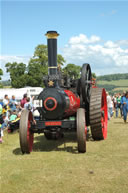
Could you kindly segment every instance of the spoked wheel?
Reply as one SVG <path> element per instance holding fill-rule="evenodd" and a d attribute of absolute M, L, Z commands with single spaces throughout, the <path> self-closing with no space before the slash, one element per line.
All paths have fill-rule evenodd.
<path fill-rule="evenodd" d="M 85 128 L 86 124 L 85 117 L 85 110 L 83 108 L 79 108 L 77 111 L 77 134 L 78 148 L 78 152 L 81 153 L 85 153 L 86 151 L 86 139 Z"/>
<path fill-rule="evenodd" d="M 107 109 L 107 105 L 106 94 L 105 89 L 96 88 L 92 88 L 91 91 L 90 108 L 90 122 L 92 137 L 95 140 L 101 140 L 106 138 L 107 136 L 107 124 L 108 118 Z"/>
<path fill-rule="evenodd" d="M 89 104 L 90 99 L 90 95 L 91 81 L 91 69 L 89 64 L 85 63 L 84 65 L 83 63 L 81 74 L 81 80 L 82 94 L 83 99 L 86 104 L 88 102 Z"/>
<path fill-rule="evenodd" d="M 32 112 L 25 109 L 26 110 L 23 110 L 21 115 L 20 122 L 20 127 L 19 131 L 20 139 L 20 145 L 22 153 L 30 153 L 32 151 L 33 143 L 34 135 L 30 130 L 31 124 L 33 121 L 33 117 Z"/>

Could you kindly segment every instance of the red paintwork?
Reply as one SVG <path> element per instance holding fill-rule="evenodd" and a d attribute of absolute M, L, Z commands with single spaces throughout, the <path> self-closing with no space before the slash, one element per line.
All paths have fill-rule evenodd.
<path fill-rule="evenodd" d="M 106 92 L 105 89 L 102 89 L 102 99 L 101 108 L 101 112 L 105 113 L 104 114 L 104 116 L 101 116 L 101 122 L 102 130 L 103 138 L 106 139 L 107 135 L 107 123 L 108 119 L 107 106 Z"/>
<path fill-rule="evenodd" d="M 49 122 L 45 122 L 45 126 L 61 126 L 62 124 L 62 122 L 60 121 L 47 121 Z"/>
<path fill-rule="evenodd" d="M 31 126 L 30 122 L 33 121 L 33 117 L 31 112 L 29 112 L 28 122 L 27 135 L 27 139 L 29 151 L 30 153 L 32 150 L 33 146 L 34 134 L 30 132 L 30 128 Z"/>
<path fill-rule="evenodd" d="M 49 98 L 46 98 L 44 102 L 44 106 L 46 110 L 51 111 L 55 110 L 57 106 L 57 102 L 55 98 L 51 97 L 47 97 Z M 46 103 L 49 99 L 53 100 L 55 104 L 52 108 L 48 108 L 46 104 Z"/>
<path fill-rule="evenodd" d="M 87 136 L 87 126 L 85 124 L 85 133 Z"/>
<path fill-rule="evenodd" d="M 70 103 L 69 108 L 65 110 L 66 115 L 69 115 L 67 116 L 72 115 L 75 113 L 76 113 L 77 109 L 80 108 L 80 97 L 79 96 L 77 97 L 72 91 L 68 90 L 64 90 L 64 92 L 68 95 Z"/>

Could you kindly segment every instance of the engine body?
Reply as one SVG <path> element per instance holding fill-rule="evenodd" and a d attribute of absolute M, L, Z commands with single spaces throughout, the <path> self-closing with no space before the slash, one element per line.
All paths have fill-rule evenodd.
<path fill-rule="evenodd" d="M 40 94 L 38 97 L 39 100 L 42 100 L 42 107 L 39 107 L 38 110 L 42 116 L 43 121 L 44 120 L 46 119 L 51 120 L 58 119 L 62 119 L 75 114 L 77 110 L 80 106 L 80 99 L 78 95 L 73 92 L 69 90 L 65 90 L 61 88 L 45 88 Z"/>

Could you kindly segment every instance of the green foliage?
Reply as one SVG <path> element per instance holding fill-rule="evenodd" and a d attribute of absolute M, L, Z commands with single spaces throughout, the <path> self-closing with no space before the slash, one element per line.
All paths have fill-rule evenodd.
<path fill-rule="evenodd" d="M 92 78 L 96 78 L 96 74 L 94 73 L 92 73 Z"/>
<path fill-rule="evenodd" d="M 38 87 L 39 86 L 43 86 L 43 76 L 45 76 L 46 75 L 48 71 L 48 67 L 47 66 L 43 66 L 41 63 L 39 58 L 35 59 L 31 59 L 28 66 L 28 74 L 27 81 L 27 85 L 32 86 Z"/>
<path fill-rule="evenodd" d="M 125 74 L 113 74 L 109 75 L 99 76 L 98 75 L 97 80 L 101 80 L 110 81 L 115 80 L 128 79 L 128 73 L 123 73 Z"/>
<path fill-rule="evenodd" d="M 128 87 L 128 80 L 126 79 L 120 79 L 122 80 L 118 80 L 106 81 L 98 81 L 98 83 L 103 85 L 107 84 L 110 85 L 108 84 L 114 85 L 119 87 L 119 86 L 123 87 L 124 86 Z"/>
<path fill-rule="evenodd" d="M 57 57 L 57 62 L 59 66 L 63 66 L 66 61 L 65 60 L 62 55 L 58 54 Z"/>
<path fill-rule="evenodd" d="M 0 88 L 3 88 L 3 86 L 1 82 L 0 83 Z"/>
<path fill-rule="evenodd" d="M 69 76 L 70 77 L 74 79 L 76 79 L 80 78 L 80 75 L 81 67 L 77 65 L 73 64 L 67 64 L 67 66 L 63 68 L 63 72 L 64 74 Z"/>
<path fill-rule="evenodd" d="M 11 73 L 10 74 L 11 83 L 12 87 L 16 88 L 20 88 L 26 86 L 27 76 L 25 73 L 26 69 L 26 65 L 24 63 L 20 63 L 15 62 L 11 63 L 7 63 L 6 66 L 5 64 L 7 72 Z"/>
<path fill-rule="evenodd" d="M 48 64 L 48 53 L 47 46 L 42 44 L 38 45 L 35 49 L 35 50 L 33 58 L 32 57 L 30 61 L 41 64 L 43 66 L 47 66 Z"/>
<path fill-rule="evenodd" d="M 98 84 L 96 85 L 100 88 L 105 88 L 107 92 L 108 91 L 110 94 L 114 94 L 113 89 L 117 88 L 117 86 L 109 84 L 110 85 L 106 84 L 105 85 L 101 84 Z"/>
<path fill-rule="evenodd" d="M 0 71 L 0 81 L 1 79 L 2 74 L 3 76 L 3 72 L 1 68 Z"/>
<path fill-rule="evenodd" d="M 97 84 L 98 87 L 105 88 L 108 92 L 109 90 L 109 93 L 113 95 L 115 93 L 123 93 L 124 90 L 125 92 L 128 88 L 128 80 L 126 79 L 122 80 L 124 79 L 120 80 L 116 80 L 110 81 L 98 81 Z"/>
<path fill-rule="evenodd" d="M 32 86 L 42 86 L 43 88 L 43 77 L 48 74 L 48 53 L 47 46 L 45 45 L 39 44 L 41 45 L 38 45 L 35 49 L 34 55 L 33 58 L 30 59 L 27 69 L 28 73 L 27 81 L 27 85 Z M 65 62 L 64 58 L 59 54 L 57 57 L 57 61 L 59 65 L 63 65 Z"/>
<path fill-rule="evenodd" d="M 48 53 L 47 46 L 45 45 L 39 44 L 41 45 L 38 45 L 35 49 L 34 55 L 30 60 L 27 68 L 28 74 L 27 81 L 27 85 L 32 86 L 38 87 L 39 86 L 43 86 L 43 76 L 47 74 L 48 66 Z"/>

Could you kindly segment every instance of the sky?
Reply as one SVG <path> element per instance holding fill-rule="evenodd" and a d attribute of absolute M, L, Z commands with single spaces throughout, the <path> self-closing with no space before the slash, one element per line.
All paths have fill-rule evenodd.
<path fill-rule="evenodd" d="M 56 30 L 60 35 L 58 38 L 58 54 L 62 54 L 66 61 L 66 64 L 73 63 L 81 66 L 84 63 L 90 63 L 92 70 L 97 75 L 101 75 L 117 73 L 128 73 L 128 0 L 123 1 L 113 0 L 103 1 L 69 0 L 71 1 L 63 0 L 58 1 L 50 0 L 44 1 L 24 0 L 20 1 L 4 0 L 0 0 L 0 14 L 1 23 L 0 30 L 0 40 L 1 44 L 0 51 L 0 68 L 2 68 L 4 72 L 3 80 L 9 79 L 9 74 L 6 73 L 5 63 L 10 62 L 22 62 L 27 64 L 34 53 L 35 47 L 40 44 L 47 44 L 45 33 L 50 30 Z"/>

